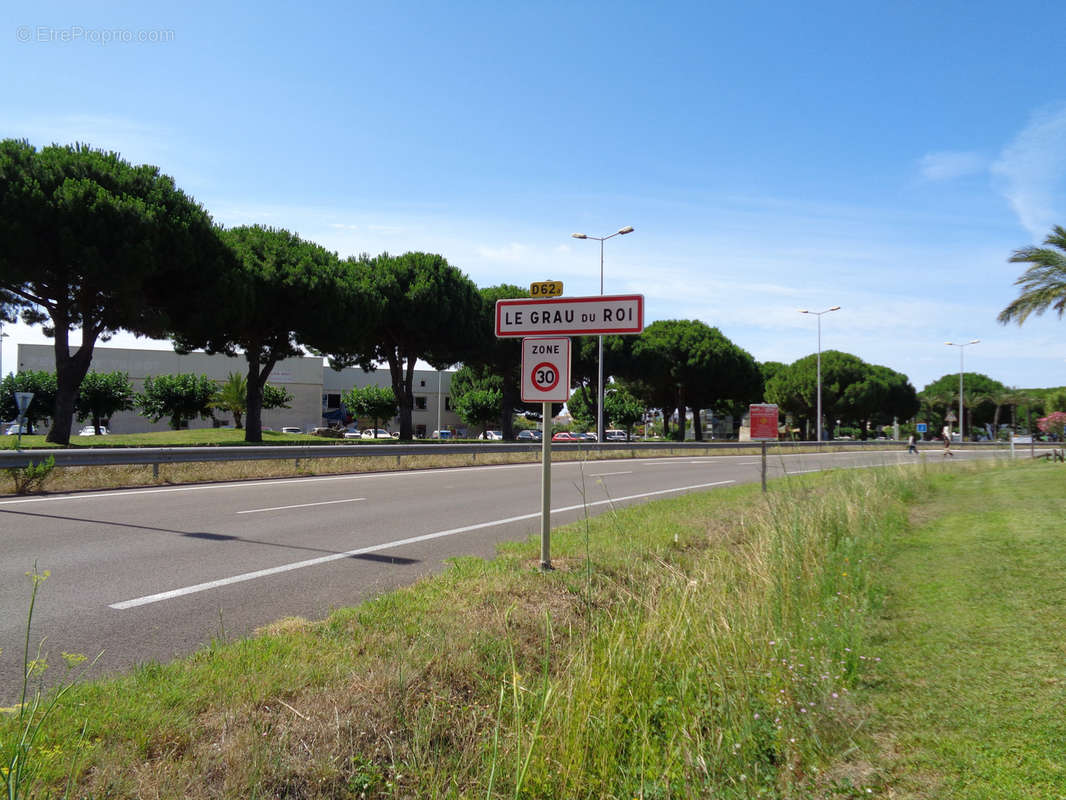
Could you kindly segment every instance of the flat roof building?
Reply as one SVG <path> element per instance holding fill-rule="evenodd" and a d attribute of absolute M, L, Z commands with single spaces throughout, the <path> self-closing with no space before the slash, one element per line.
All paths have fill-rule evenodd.
<path fill-rule="evenodd" d="M 289 408 L 263 410 L 262 422 L 265 429 L 279 430 L 288 426 L 298 427 L 306 432 L 320 426 L 344 422 L 340 399 L 344 391 L 369 385 L 392 386 L 388 367 L 366 373 L 360 367 L 332 370 L 320 356 L 284 359 L 275 364 L 267 383 L 286 389 L 293 397 Z M 206 375 L 222 385 L 231 373 L 248 374 L 245 358 L 195 352 L 185 355 L 166 350 L 95 347 L 90 369 L 99 372 L 123 372 L 128 376 L 136 392 L 143 391 L 145 377 L 182 374 Z M 453 371 L 416 370 L 413 383 L 415 402 L 412 418 L 415 436 L 429 438 L 433 431 L 443 428 L 463 435 L 467 427 L 452 409 L 450 391 Z M 18 370 L 55 372 L 54 347 L 45 344 L 18 344 Z M 140 433 L 167 430 L 166 418 L 155 424 L 135 411 L 115 413 L 108 426 L 112 433 Z M 215 410 L 215 421 L 198 419 L 189 422 L 190 429 L 232 424 L 232 417 L 224 410 Z M 389 430 L 399 430 L 398 417 L 384 423 Z"/>

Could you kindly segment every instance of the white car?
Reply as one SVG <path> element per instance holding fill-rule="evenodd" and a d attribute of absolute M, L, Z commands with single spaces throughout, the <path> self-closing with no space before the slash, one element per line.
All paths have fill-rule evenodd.
<path fill-rule="evenodd" d="M 93 425 L 82 426 L 77 435 L 84 436 L 92 436 L 97 434 Z M 104 426 L 100 426 L 100 435 L 109 435 L 109 430 Z"/>
<path fill-rule="evenodd" d="M 362 433 L 357 429 L 346 431 L 343 435 L 343 439 L 359 439 L 362 437 Z"/>
<path fill-rule="evenodd" d="M 5 435 L 16 435 L 20 433 L 26 436 L 29 432 L 29 427 L 27 423 L 23 422 L 21 425 L 21 432 L 20 430 L 20 426 L 18 422 L 13 422 L 8 425 L 5 432 Z"/>
<path fill-rule="evenodd" d="M 297 426 L 285 426 L 281 428 L 281 432 L 287 434 L 302 434 L 303 432 L 301 428 Z"/>
<path fill-rule="evenodd" d="M 383 429 L 366 429 L 361 433 L 361 438 L 366 439 L 391 439 L 392 437 L 390 433 Z"/>
<path fill-rule="evenodd" d="M 478 437 L 483 440 L 499 441 L 503 441 L 503 435 L 501 431 L 493 430 L 486 430 Z"/>

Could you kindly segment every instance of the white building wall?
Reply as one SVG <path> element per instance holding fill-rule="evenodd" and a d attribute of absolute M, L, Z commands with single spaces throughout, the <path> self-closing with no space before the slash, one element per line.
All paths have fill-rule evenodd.
<path fill-rule="evenodd" d="M 172 351 L 95 347 L 90 369 L 99 372 L 119 371 L 127 374 L 136 392 L 142 391 L 145 377 L 169 374 L 185 374 L 206 375 L 221 384 L 234 372 L 247 375 L 247 363 L 243 358 L 199 353 L 180 355 Z M 298 426 L 307 431 L 321 424 L 323 360 L 317 356 L 282 360 L 274 368 L 268 383 L 286 388 L 293 397 L 289 409 L 264 410 L 262 417 L 263 427 L 278 430 L 285 426 Z M 55 371 L 54 350 L 49 344 L 18 344 L 18 371 Z M 139 433 L 165 430 L 169 427 L 166 419 L 153 423 L 135 411 L 116 413 L 109 427 L 113 433 Z M 189 428 L 212 427 L 211 419 L 190 421 Z M 232 416 L 220 410 L 215 412 L 216 418 L 232 425 Z"/>

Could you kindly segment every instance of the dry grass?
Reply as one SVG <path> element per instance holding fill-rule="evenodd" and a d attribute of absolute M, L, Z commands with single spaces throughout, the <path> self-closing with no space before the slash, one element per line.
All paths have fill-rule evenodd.
<path fill-rule="evenodd" d="M 277 478 L 408 470 L 450 467 L 539 462 L 540 453 L 508 453 L 474 452 L 469 454 L 358 456 L 326 458 L 220 462 L 200 462 L 153 465 L 64 467 L 57 467 L 44 484 L 47 492 L 65 492 Z M 633 455 L 634 451 L 600 453 L 593 451 L 553 452 L 553 461 L 613 459 Z M 4 475 L 0 481 L 0 495 L 14 494 L 14 482 Z M 652 451 L 640 451 L 639 457 L 654 457 L 677 454 L 676 450 L 665 449 Z"/>
<path fill-rule="evenodd" d="M 540 462 L 540 450 L 512 453 L 474 452 L 461 454 L 322 457 L 223 462 L 199 462 L 137 466 L 57 467 L 44 483 L 44 491 L 53 493 L 264 479 L 486 465 Z M 727 448 L 696 454 L 690 449 L 665 445 L 661 448 L 648 449 L 614 448 L 608 451 L 584 450 L 552 450 L 552 462 L 688 456 L 700 457 L 713 456 L 752 455 L 751 449 Z M 15 483 L 6 473 L 0 472 L 0 496 L 14 494 Z M 778 452 L 799 453 L 804 450 L 791 450 Z"/>

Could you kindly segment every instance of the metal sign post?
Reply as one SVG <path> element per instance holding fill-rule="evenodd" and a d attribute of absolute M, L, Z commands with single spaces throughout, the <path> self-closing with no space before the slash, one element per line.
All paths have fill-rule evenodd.
<path fill-rule="evenodd" d="M 767 441 L 777 441 L 779 420 L 778 406 L 774 404 L 751 404 L 749 408 L 750 440 L 761 442 L 761 468 L 762 490 L 765 494 L 767 488 L 766 482 L 767 462 Z"/>
<path fill-rule="evenodd" d="M 550 543 L 551 474 L 551 402 L 544 402 L 542 408 L 542 426 L 543 430 L 542 443 L 541 500 L 542 509 L 541 526 L 541 548 L 540 569 L 546 571 L 551 570 Z"/>
<path fill-rule="evenodd" d="M 542 508 L 541 531 L 541 554 L 540 569 L 551 570 L 550 545 L 551 453 L 551 407 L 553 402 L 565 402 L 569 399 L 571 342 L 569 338 L 524 338 L 522 342 L 521 399 L 525 402 L 541 401 L 543 423 L 541 488 Z"/>

